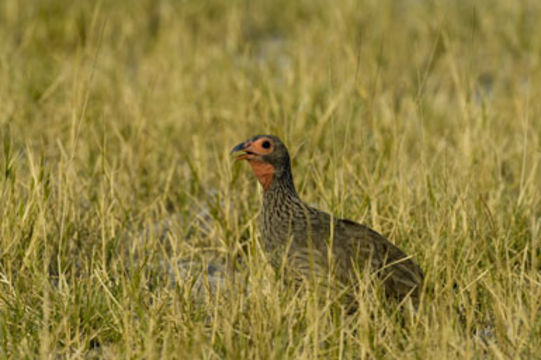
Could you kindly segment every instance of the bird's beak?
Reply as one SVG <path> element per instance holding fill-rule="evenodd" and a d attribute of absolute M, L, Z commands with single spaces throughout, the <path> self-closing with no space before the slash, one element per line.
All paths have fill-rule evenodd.
<path fill-rule="evenodd" d="M 249 150 L 252 144 L 249 140 L 244 142 L 237 145 L 232 149 L 231 154 L 241 151 L 245 152 L 236 157 L 236 160 L 251 159 L 255 154 Z"/>
<path fill-rule="evenodd" d="M 237 145 L 232 149 L 231 154 L 244 150 L 245 146 L 245 143 L 247 142 L 243 142 Z"/>

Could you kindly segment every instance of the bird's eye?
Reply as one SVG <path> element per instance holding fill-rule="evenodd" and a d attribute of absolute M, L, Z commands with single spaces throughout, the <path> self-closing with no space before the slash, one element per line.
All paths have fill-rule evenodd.
<path fill-rule="evenodd" d="M 262 147 L 266 149 L 268 149 L 272 146 L 271 145 L 269 141 L 265 141 L 262 143 Z"/>

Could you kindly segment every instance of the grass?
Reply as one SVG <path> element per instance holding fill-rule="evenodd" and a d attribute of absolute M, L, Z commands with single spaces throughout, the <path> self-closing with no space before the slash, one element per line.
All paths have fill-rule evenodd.
<path fill-rule="evenodd" d="M 535 358 L 541 351 L 541 102 L 541 22 L 541 7 L 536 1 L 372 1 L 368 0 L 308 1 L 113 1 L 81 2 L 3 0 L 0 9 L 0 357 L 215 358 L 277 359 L 330 358 L 450 358 Z M 359 295 L 361 310 L 351 317 L 333 310 L 333 293 L 319 299 L 316 291 L 292 291 L 266 266 L 258 245 L 257 215 L 261 192 L 247 165 L 234 163 L 228 153 L 234 145 L 256 133 L 275 133 L 289 144 L 297 187 L 305 201 L 341 216 L 366 223 L 412 254 L 426 273 L 426 288 L 420 309 L 405 328 L 397 315 L 362 291 Z M 212 292 L 195 286 L 211 282 L 203 268 L 210 263 L 237 277 Z"/>

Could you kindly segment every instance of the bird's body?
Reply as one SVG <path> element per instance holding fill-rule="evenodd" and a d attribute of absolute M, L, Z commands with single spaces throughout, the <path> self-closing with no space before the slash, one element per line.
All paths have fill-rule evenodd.
<path fill-rule="evenodd" d="M 289 155 L 285 146 L 278 138 L 270 135 L 258 135 L 237 146 L 234 151 L 243 150 L 247 152 L 238 159 L 247 159 L 251 164 L 255 174 L 264 188 L 264 195 L 261 216 L 261 235 L 264 247 L 273 266 L 280 267 L 284 265 L 294 273 L 294 277 L 325 277 L 330 273 L 337 282 L 346 285 L 355 285 L 357 271 L 369 270 L 376 273 L 383 281 L 383 288 L 388 296 L 401 300 L 409 296 L 416 305 L 418 302 L 423 281 L 423 274 L 419 266 L 383 236 L 367 227 L 347 219 L 337 219 L 326 213 L 309 206 L 300 199 L 295 189 L 291 172 Z"/>

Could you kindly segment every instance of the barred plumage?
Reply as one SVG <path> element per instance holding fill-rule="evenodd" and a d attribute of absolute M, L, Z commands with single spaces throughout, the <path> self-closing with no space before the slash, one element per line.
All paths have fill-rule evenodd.
<path fill-rule="evenodd" d="M 245 151 L 238 159 L 247 159 L 265 190 L 261 218 L 261 232 L 263 244 L 273 266 L 278 267 L 285 265 L 299 277 L 323 277 L 330 271 L 336 281 L 344 285 L 355 285 L 355 270 L 363 271 L 367 267 L 381 279 L 386 294 L 400 301 L 407 297 L 411 298 L 414 305 L 418 305 L 423 279 L 423 273 L 419 266 L 401 250 L 381 235 L 368 227 L 346 219 L 337 219 L 328 214 L 307 205 L 299 198 L 294 186 L 288 150 L 280 139 L 271 135 L 258 135 L 236 146 L 233 151 Z M 286 259 L 288 264 L 283 264 L 282 259 Z"/>

